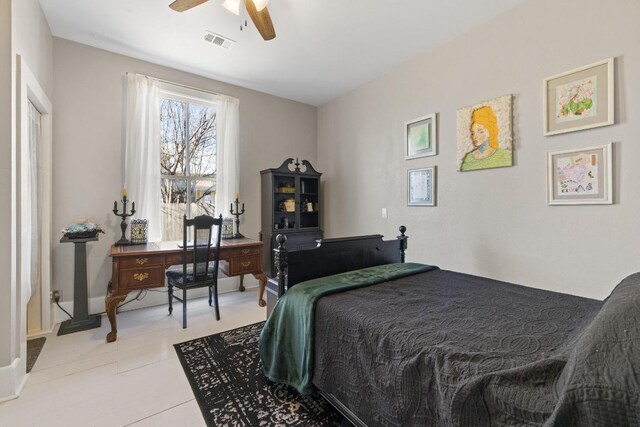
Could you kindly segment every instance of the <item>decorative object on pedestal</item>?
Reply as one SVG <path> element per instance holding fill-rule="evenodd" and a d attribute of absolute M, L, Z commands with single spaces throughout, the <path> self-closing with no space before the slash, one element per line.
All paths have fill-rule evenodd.
<path fill-rule="evenodd" d="M 127 227 L 126 218 L 134 215 L 136 211 L 135 208 L 135 202 L 132 202 L 131 213 L 127 214 L 127 201 L 128 203 L 127 194 L 127 190 L 123 189 L 122 193 L 123 213 L 118 213 L 118 206 L 117 201 L 114 201 L 113 213 L 117 216 L 123 218 L 120 225 L 122 233 L 120 240 L 115 243 L 115 245 L 128 245 L 132 243 L 127 239 L 125 234 Z"/>
<path fill-rule="evenodd" d="M 231 214 L 232 215 L 236 217 L 235 221 L 236 227 L 235 233 L 232 238 L 243 238 L 244 236 L 240 233 L 239 228 L 239 224 L 240 222 L 239 217 L 243 214 L 245 213 L 245 208 L 243 202 L 242 205 L 241 210 L 239 210 L 239 194 L 236 194 L 235 202 L 231 204 L 230 212 Z M 234 210 L 234 203 L 235 205 L 235 213 Z"/>
<path fill-rule="evenodd" d="M 229 239 L 233 238 L 233 219 L 229 217 L 227 217 L 223 219 L 222 228 L 222 234 L 221 238 L 224 239 Z"/>
<path fill-rule="evenodd" d="M 100 225 L 95 224 L 90 222 L 84 222 L 82 223 L 75 223 L 70 225 L 64 229 L 62 231 L 63 236 L 71 240 L 77 239 L 96 238 L 99 232 L 104 234 L 104 232 Z"/>
<path fill-rule="evenodd" d="M 131 244 L 146 244 L 148 240 L 148 219 L 135 219 L 131 221 Z"/>

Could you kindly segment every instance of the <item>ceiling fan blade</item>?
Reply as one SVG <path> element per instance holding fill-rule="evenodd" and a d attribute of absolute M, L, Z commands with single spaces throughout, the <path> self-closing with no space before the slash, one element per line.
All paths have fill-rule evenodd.
<path fill-rule="evenodd" d="M 251 18 L 254 24 L 265 41 L 274 39 L 276 35 L 270 15 L 266 6 L 260 11 L 258 11 L 253 1 L 251 0 L 245 0 L 245 4 L 247 12 Z"/>
<path fill-rule="evenodd" d="M 176 0 L 168 6 L 175 11 L 179 12 L 183 12 L 199 5 L 209 0 Z"/>

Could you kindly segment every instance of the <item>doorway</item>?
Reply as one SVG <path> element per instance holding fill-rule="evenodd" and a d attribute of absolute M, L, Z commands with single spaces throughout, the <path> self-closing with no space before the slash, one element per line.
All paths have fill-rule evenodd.
<path fill-rule="evenodd" d="M 21 325 L 22 333 L 31 337 L 51 332 L 53 326 L 51 305 L 49 296 L 51 287 L 51 246 L 52 140 L 52 108 L 49 100 L 39 83 L 22 58 L 18 55 L 18 66 L 20 78 L 18 98 L 19 102 L 18 163 L 19 167 L 18 192 L 18 267 L 19 299 L 22 303 L 17 311 L 20 318 L 17 324 Z"/>
<path fill-rule="evenodd" d="M 25 164 L 28 170 L 26 172 L 27 180 L 24 184 L 23 193 L 24 197 L 28 198 L 26 212 L 23 213 L 24 217 L 23 226 L 26 230 L 26 243 L 31 248 L 26 252 L 29 258 L 27 262 L 31 267 L 25 273 L 29 275 L 25 281 L 27 285 L 26 294 L 27 302 L 27 335 L 29 336 L 43 332 L 41 303 L 43 298 L 42 292 L 41 273 L 42 238 L 41 231 L 42 214 L 41 191 L 41 184 L 42 167 L 39 152 L 42 141 L 41 127 L 42 123 L 42 114 L 29 99 L 27 117 L 29 129 L 28 138 L 29 156 Z"/>

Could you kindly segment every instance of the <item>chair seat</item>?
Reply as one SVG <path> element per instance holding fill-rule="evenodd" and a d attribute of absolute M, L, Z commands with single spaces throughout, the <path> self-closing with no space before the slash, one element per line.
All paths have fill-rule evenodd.
<path fill-rule="evenodd" d="M 183 266 L 181 265 L 172 266 L 166 270 L 166 275 L 169 280 L 173 281 L 176 285 L 181 285 L 186 282 L 187 286 L 194 281 L 193 268 L 193 264 L 188 264 L 186 271 L 186 281 L 183 281 Z M 214 263 L 210 262 L 206 278 L 207 281 L 214 279 Z M 219 277 L 227 277 L 220 270 L 218 276 Z"/>

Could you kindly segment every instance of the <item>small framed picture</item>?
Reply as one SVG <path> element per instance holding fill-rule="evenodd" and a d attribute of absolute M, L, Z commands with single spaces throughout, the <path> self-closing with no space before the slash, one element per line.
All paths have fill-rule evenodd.
<path fill-rule="evenodd" d="M 612 177 L 612 143 L 604 145 L 571 150 L 548 152 L 548 205 L 603 204 L 613 204 Z"/>
<path fill-rule="evenodd" d="M 582 67 L 545 79 L 543 86 L 544 135 L 546 136 L 610 125 L 614 124 L 614 57 Z"/>
<path fill-rule="evenodd" d="M 436 167 L 433 167 L 426 168 L 414 169 L 408 170 L 408 206 L 435 206 Z"/>
<path fill-rule="evenodd" d="M 437 154 L 437 147 L 436 116 L 436 112 L 429 115 L 412 120 L 405 123 L 405 143 L 406 147 L 405 154 L 405 159 L 411 159 L 429 156 L 433 156 Z"/>

